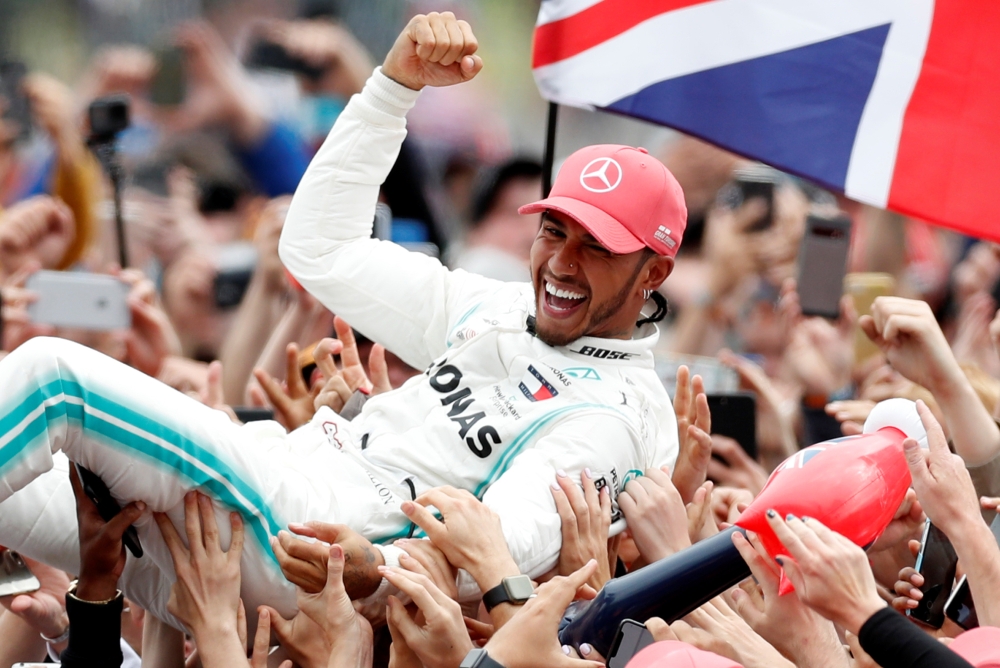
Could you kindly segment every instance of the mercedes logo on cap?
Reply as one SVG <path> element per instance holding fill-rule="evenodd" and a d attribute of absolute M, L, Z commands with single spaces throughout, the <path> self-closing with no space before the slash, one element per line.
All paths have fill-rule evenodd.
<path fill-rule="evenodd" d="M 622 169 L 619 163 L 610 157 L 601 157 L 590 161 L 583 169 L 580 176 L 580 183 L 586 190 L 596 193 L 605 193 L 614 190 L 620 183 L 622 179 Z"/>

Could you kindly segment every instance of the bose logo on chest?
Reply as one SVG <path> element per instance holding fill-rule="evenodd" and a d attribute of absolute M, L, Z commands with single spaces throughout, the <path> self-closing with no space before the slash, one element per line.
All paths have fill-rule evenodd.
<path fill-rule="evenodd" d="M 589 356 L 600 359 L 619 360 L 627 360 L 636 355 L 635 353 L 628 353 L 621 351 L 617 351 L 589 346 L 583 346 L 580 350 L 570 351 L 579 354 Z"/>

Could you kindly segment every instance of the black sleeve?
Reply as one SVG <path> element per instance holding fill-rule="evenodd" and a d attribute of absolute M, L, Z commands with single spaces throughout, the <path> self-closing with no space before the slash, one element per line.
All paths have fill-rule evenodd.
<path fill-rule="evenodd" d="M 937 640 L 924 632 L 892 608 L 886 607 L 868 619 L 859 631 L 859 641 L 863 649 L 883 668 L 973 668 L 973 666 Z"/>
<path fill-rule="evenodd" d="M 78 600 L 71 596 L 66 596 L 66 609 L 70 625 L 70 634 L 67 649 L 60 655 L 63 668 L 120 668 L 123 658 L 120 642 L 121 634 L 121 617 L 125 600 L 121 597 L 109 604 L 94 604 Z"/>

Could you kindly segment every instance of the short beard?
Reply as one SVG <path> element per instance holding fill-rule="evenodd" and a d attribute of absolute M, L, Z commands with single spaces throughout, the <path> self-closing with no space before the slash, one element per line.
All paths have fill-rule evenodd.
<path fill-rule="evenodd" d="M 536 337 L 545 343 L 553 347 L 562 347 L 568 345 L 582 336 L 587 336 L 618 313 L 626 302 L 634 286 L 635 281 L 646 262 L 653 254 L 643 252 L 632 274 L 620 290 L 614 297 L 596 305 L 587 325 L 587 331 L 577 337 L 562 331 L 546 331 L 536 319 Z M 631 335 L 632 327 L 626 332 L 620 332 L 625 335 Z"/>

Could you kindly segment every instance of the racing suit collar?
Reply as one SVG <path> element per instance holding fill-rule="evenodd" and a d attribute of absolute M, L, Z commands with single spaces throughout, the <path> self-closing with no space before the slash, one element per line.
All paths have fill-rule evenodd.
<path fill-rule="evenodd" d="M 583 336 L 565 346 L 556 348 L 563 354 L 582 361 L 591 360 L 630 366 L 652 366 L 653 362 L 652 351 L 659 338 L 659 328 L 654 324 L 650 323 L 635 329 L 632 339 L 615 339 Z"/>

